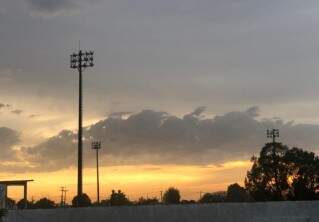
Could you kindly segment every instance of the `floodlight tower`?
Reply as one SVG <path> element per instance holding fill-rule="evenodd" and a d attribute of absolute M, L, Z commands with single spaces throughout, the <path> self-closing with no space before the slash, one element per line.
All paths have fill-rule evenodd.
<path fill-rule="evenodd" d="M 276 138 L 279 138 L 279 129 L 270 129 L 272 130 L 267 129 L 267 138 L 271 138 L 273 139 L 273 143 L 276 143 Z"/>
<path fill-rule="evenodd" d="M 83 168 L 82 164 L 83 160 L 83 156 L 82 151 L 83 151 L 82 130 L 82 73 L 86 68 L 93 67 L 93 58 L 94 52 L 92 51 L 85 51 L 79 50 L 78 53 L 73 53 L 70 57 L 70 68 L 75 69 L 77 69 L 79 74 L 79 105 L 78 132 L 78 180 L 77 195 L 80 196 L 83 194 L 83 182 L 82 184 L 83 179 L 82 174 Z"/>
<path fill-rule="evenodd" d="M 99 151 L 101 148 L 101 141 L 93 141 L 92 144 L 92 149 L 95 150 L 96 150 L 96 159 L 97 181 L 97 203 L 99 206 L 100 200 L 99 183 Z"/>

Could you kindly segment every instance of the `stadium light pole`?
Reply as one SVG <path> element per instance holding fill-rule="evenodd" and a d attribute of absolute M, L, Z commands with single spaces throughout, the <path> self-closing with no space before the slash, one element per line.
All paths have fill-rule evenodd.
<path fill-rule="evenodd" d="M 274 144 L 275 142 L 276 144 L 276 138 L 279 138 L 279 129 L 267 129 L 267 138 L 272 138 Z"/>
<path fill-rule="evenodd" d="M 99 184 L 99 151 L 101 148 L 101 141 L 93 141 L 92 144 L 92 149 L 95 150 L 96 150 L 96 161 L 97 183 L 97 203 L 99 206 L 100 201 L 100 197 Z"/>
<path fill-rule="evenodd" d="M 279 138 L 279 129 L 267 129 L 267 138 L 272 138 L 273 142 L 272 143 L 272 148 L 273 146 L 272 152 L 273 156 L 275 156 L 276 150 L 275 146 L 276 142 L 276 138 Z"/>
<path fill-rule="evenodd" d="M 79 108 L 78 125 L 78 175 L 77 194 L 79 198 L 83 193 L 83 160 L 83 151 L 82 130 L 82 72 L 87 68 L 92 67 L 94 66 L 93 62 L 93 58 L 94 52 L 92 51 L 82 51 L 80 48 L 79 51 L 70 55 L 70 68 L 78 70 L 79 76 L 79 104 L 78 110 Z"/>

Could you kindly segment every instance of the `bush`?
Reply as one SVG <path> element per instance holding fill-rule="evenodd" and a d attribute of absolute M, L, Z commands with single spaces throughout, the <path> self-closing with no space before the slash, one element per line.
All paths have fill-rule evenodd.
<path fill-rule="evenodd" d="M 152 198 L 148 198 L 140 197 L 136 204 L 139 205 L 154 205 L 159 203 L 159 201 L 156 197 Z"/>
<path fill-rule="evenodd" d="M 181 204 L 194 204 L 197 202 L 194 200 L 184 200 L 184 198 L 181 202 Z"/>
<path fill-rule="evenodd" d="M 55 202 L 47 198 L 43 198 L 41 199 L 36 202 L 35 203 L 33 207 L 39 209 L 46 209 L 55 208 L 56 206 Z"/>
<path fill-rule="evenodd" d="M 226 193 L 224 192 L 217 192 L 213 193 L 205 193 L 201 198 L 199 201 L 199 203 L 215 203 L 224 202 L 225 200 Z"/>
<path fill-rule="evenodd" d="M 228 202 L 246 202 L 250 199 L 248 194 L 245 189 L 246 188 L 241 187 L 239 184 L 235 183 L 228 186 L 226 198 L 227 203 Z"/>
<path fill-rule="evenodd" d="M 18 209 L 25 209 L 25 201 L 26 200 L 22 199 L 18 201 L 17 204 Z M 33 207 L 33 202 L 27 201 L 27 208 L 32 209 Z"/>
<path fill-rule="evenodd" d="M 80 196 L 78 196 L 78 195 L 73 198 L 72 202 L 72 206 L 75 207 L 89 207 L 91 205 L 91 201 L 88 195 L 84 193 Z"/>
<path fill-rule="evenodd" d="M 172 187 L 165 191 L 165 192 L 163 196 L 163 202 L 166 204 L 179 204 L 180 202 L 180 198 L 181 198 L 179 190 L 175 188 Z"/>
<path fill-rule="evenodd" d="M 114 192 L 116 191 L 112 190 L 112 194 L 111 194 L 109 202 L 111 204 L 109 205 L 116 206 L 129 205 L 130 203 L 130 202 L 126 196 L 125 193 L 124 193 L 120 190 L 117 191 L 119 192 Z"/>

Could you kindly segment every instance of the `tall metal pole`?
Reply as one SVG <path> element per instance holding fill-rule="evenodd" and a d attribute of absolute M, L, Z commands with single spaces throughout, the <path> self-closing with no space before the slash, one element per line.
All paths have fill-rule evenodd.
<path fill-rule="evenodd" d="M 97 149 L 96 152 L 96 159 L 97 175 L 97 203 L 99 206 L 100 201 L 100 197 L 99 184 L 99 149 Z"/>
<path fill-rule="evenodd" d="M 64 187 L 61 187 L 61 201 L 60 206 L 63 207 L 64 205 Z"/>
<path fill-rule="evenodd" d="M 97 170 L 96 168 L 97 176 L 97 203 L 99 206 L 100 201 L 100 197 L 99 184 L 100 183 L 99 180 L 99 149 L 101 149 L 101 142 L 99 141 L 96 141 L 92 142 L 92 149 L 95 149 L 96 151 L 96 166 Z"/>
<path fill-rule="evenodd" d="M 93 57 L 94 51 L 84 52 L 80 49 L 77 54 L 73 53 L 70 57 L 70 67 L 73 69 L 77 69 L 79 74 L 79 104 L 78 132 L 78 174 L 77 193 L 78 197 L 82 196 L 83 192 L 83 143 L 82 138 L 83 134 L 82 129 L 83 104 L 82 97 L 82 85 L 83 87 L 82 78 L 82 73 L 85 68 L 89 67 L 93 67 Z"/>
<path fill-rule="evenodd" d="M 78 187 L 77 191 L 78 191 L 77 195 L 80 196 L 82 195 L 83 191 L 83 164 L 83 156 L 82 154 L 83 150 L 82 131 L 82 65 L 79 65 L 78 69 L 79 73 L 79 108 L 78 106 L 79 110 L 78 129 Z M 82 64 L 82 52 L 80 49 L 79 54 L 79 64 Z"/>

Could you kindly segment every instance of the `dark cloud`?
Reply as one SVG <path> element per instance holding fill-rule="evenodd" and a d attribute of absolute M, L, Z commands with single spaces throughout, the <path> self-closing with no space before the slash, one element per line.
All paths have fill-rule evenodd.
<path fill-rule="evenodd" d="M 76 139 L 76 135 L 71 131 L 64 130 L 56 136 L 49 139 L 47 141 L 36 146 L 28 149 L 26 148 L 22 148 L 22 151 L 26 159 L 32 163 L 35 167 L 34 171 L 35 170 L 41 170 L 41 168 L 44 170 L 57 170 L 63 168 L 69 167 L 75 163 L 76 151 L 76 143 L 74 142 Z"/>
<path fill-rule="evenodd" d="M 77 7 L 76 1 L 72 0 L 26 0 L 35 10 L 43 12 L 54 13 L 60 11 L 69 10 Z"/>
<path fill-rule="evenodd" d="M 0 159 L 1 161 L 5 161 L 16 160 L 17 156 L 16 157 L 16 152 L 13 148 L 13 146 L 17 145 L 20 141 L 20 134 L 16 131 L 9 128 L 4 127 L 0 127 Z"/>
<path fill-rule="evenodd" d="M 279 128 L 282 132 L 282 141 L 291 145 L 296 145 L 306 149 L 315 150 L 318 143 L 319 125 L 296 124 L 285 122 L 279 119 L 268 119 L 258 120 L 257 106 L 244 111 L 235 111 L 211 118 L 202 118 L 203 109 L 197 109 L 181 118 L 167 113 L 150 110 L 145 110 L 136 114 L 132 114 L 128 119 L 116 118 L 109 118 L 92 125 L 84 130 L 84 148 L 86 166 L 92 165 L 94 160 L 94 154 L 90 148 L 90 141 L 95 140 L 101 140 L 103 145 L 101 152 L 102 163 L 113 164 L 161 164 L 165 163 L 176 164 L 216 164 L 231 160 L 247 160 L 254 154 L 258 154 L 260 147 L 266 142 L 265 133 L 266 128 Z M 35 166 L 34 170 L 56 170 L 74 165 L 76 161 L 76 134 L 70 131 L 62 131 L 60 134 L 37 146 L 23 149 L 23 153 L 31 163 Z"/>
<path fill-rule="evenodd" d="M 16 110 L 12 110 L 11 113 L 19 115 L 24 111 L 20 109 L 14 109 Z"/>

